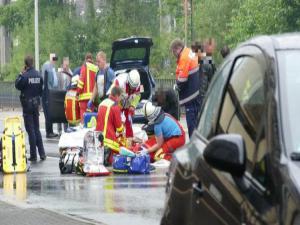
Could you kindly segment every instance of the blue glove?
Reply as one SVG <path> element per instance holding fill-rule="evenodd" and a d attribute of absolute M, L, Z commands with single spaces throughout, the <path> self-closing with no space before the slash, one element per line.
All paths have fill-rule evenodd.
<path fill-rule="evenodd" d="M 146 148 L 142 146 L 141 148 L 143 149 L 139 152 L 142 156 L 143 155 L 149 154 L 147 149 Z"/>
<path fill-rule="evenodd" d="M 93 105 L 93 101 L 91 100 L 89 100 L 87 104 L 88 109 L 91 109 Z"/>

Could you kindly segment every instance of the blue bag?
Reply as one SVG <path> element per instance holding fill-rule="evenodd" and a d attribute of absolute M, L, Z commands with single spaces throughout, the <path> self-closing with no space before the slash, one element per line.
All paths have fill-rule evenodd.
<path fill-rule="evenodd" d="M 128 173 L 129 171 L 130 164 L 131 158 L 126 156 L 120 155 L 114 155 L 113 158 L 113 162 L 112 164 L 113 168 L 113 172 L 116 173 Z"/>
<path fill-rule="evenodd" d="M 85 112 L 83 116 L 84 124 L 84 128 L 89 128 L 96 127 L 97 123 L 97 113 L 95 112 Z"/>
<path fill-rule="evenodd" d="M 134 174 L 149 174 L 150 172 L 150 158 L 149 154 L 145 154 L 147 155 L 138 155 L 132 159 L 130 164 L 129 173 Z"/>

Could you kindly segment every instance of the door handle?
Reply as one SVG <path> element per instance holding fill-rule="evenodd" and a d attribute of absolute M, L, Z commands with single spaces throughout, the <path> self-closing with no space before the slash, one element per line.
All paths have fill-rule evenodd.
<path fill-rule="evenodd" d="M 204 193 L 204 190 L 203 190 L 201 182 L 200 181 L 198 182 L 193 183 L 192 187 L 193 185 L 193 191 L 198 197 L 202 197 Z"/>

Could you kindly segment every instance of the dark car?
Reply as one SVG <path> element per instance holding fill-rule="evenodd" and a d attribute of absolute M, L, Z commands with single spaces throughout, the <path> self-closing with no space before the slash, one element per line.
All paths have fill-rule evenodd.
<path fill-rule="evenodd" d="M 155 82 L 149 68 L 150 58 L 150 50 L 153 45 L 152 39 L 148 37 L 129 37 L 131 38 L 120 39 L 113 42 L 112 47 L 112 53 L 110 62 L 110 66 L 115 72 L 116 76 L 121 73 L 128 72 L 133 69 L 137 69 L 140 74 L 142 91 L 141 96 L 141 100 L 153 100 L 157 102 L 157 97 L 155 91 Z M 179 109 L 178 100 L 172 89 L 170 89 L 160 93 L 159 92 L 160 96 L 166 96 L 162 102 L 159 104 L 163 106 L 168 105 L 168 101 L 172 101 L 172 107 L 165 107 L 167 112 L 169 112 L 174 115 L 177 119 L 179 114 Z M 133 118 L 133 122 L 140 123 L 145 123 L 146 121 L 142 111 L 142 107 L 145 101 L 141 101 L 136 110 Z M 175 96 L 171 99 L 170 95 Z"/>
<path fill-rule="evenodd" d="M 213 225 L 226 224 L 230 225 L 241 224 L 300 224 L 300 107 L 299 103 L 300 95 L 300 34 L 288 34 L 276 36 L 263 36 L 255 38 L 239 46 L 224 62 L 215 75 L 209 88 L 207 96 L 201 111 L 198 128 L 193 134 L 189 143 L 175 153 L 169 169 L 166 193 L 166 204 L 161 224 L 184 225 L 203 224 Z"/>

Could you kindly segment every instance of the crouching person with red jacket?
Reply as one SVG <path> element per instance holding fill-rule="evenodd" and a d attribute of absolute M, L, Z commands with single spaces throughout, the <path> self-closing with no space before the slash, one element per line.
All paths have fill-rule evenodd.
<path fill-rule="evenodd" d="M 122 136 L 124 131 L 124 127 L 121 118 L 121 109 L 119 105 L 120 97 L 122 93 L 122 89 L 119 87 L 113 87 L 108 98 L 102 101 L 98 109 L 98 113 L 96 131 L 102 132 L 104 138 L 103 142 L 106 150 L 105 155 L 105 165 L 111 164 L 112 160 L 112 154 L 118 154 L 120 150 L 120 144 L 118 141 L 118 136 Z"/>
<path fill-rule="evenodd" d="M 154 131 L 155 137 L 151 138 L 143 144 L 146 148 L 142 150 L 142 154 L 149 153 L 150 155 L 152 162 L 162 159 L 170 160 L 174 151 L 185 144 L 185 133 L 181 125 L 175 118 L 168 114 L 164 113 L 161 107 L 154 106 L 151 102 L 147 102 L 143 107 L 143 111 L 145 116 L 149 121 L 149 125 L 154 124 Z"/>

